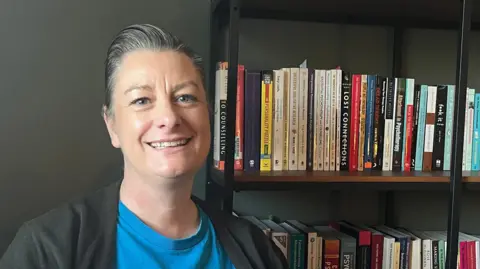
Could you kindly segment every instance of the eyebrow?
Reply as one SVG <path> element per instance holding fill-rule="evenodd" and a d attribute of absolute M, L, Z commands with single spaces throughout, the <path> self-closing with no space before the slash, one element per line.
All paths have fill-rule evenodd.
<path fill-rule="evenodd" d="M 175 92 L 183 89 L 189 86 L 194 86 L 192 87 L 198 88 L 198 84 L 192 80 L 175 85 L 171 90 L 173 93 Z M 139 89 L 145 90 L 152 91 L 152 89 L 149 85 L 145 84 L 140 84 L 142 85 L 135 85 L 128 88 L 124 91 L 124 94 L 126 94 L 131 91 L 136 90 L 141 90 Z"/>
<path fill-rule="evenodd" d="M 149 85 L 145 84 L 141 84 L 139 85 L 134 85 L 128 88 L 124 91 L 124 94 L 126 94 L 131 91 L 135 90 L 139 90 L 141 89 L 145 90 L 152 91 L 152 89 Z"/>
<path fill-rule="evenodd" d="M 193 86 L 193 87 L 198 89 L 199 88 L 197 84 L 197 83 L 192 80 L 175 85 L 172 89 L 172 93 L 176 93 L 175 92 L 180 90 L 189 86 Z"/>

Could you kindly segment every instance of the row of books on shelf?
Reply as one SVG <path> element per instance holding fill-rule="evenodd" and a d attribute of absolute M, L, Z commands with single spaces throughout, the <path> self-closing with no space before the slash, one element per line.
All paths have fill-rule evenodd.
<path fill-rule="evenodd" d="M 265 233 L 280 250 L 285 257 L 291 269 L 413 269 L 445 269 L 447 256 L 447 231 L 435 231 L 419 230 L 383 225 L 367 225 L 346 221 L 338 221 L 327 224 L 317 225 L 311 225 L 295 220 L 280 221 L 272 219 L 264 219 L 253 216 L 240 216 L 234 213 L 238 217 L 246 219 Z M 480 269 L 480 236 L 460 232 L 457 260 L 457 269 Z"/>
<path fill-rule="evenodd" d="M 453 148 L 452 140 L 455 103 L 455 85 L 429 85 L 416 83 L 414 78 L 392 77 L 370 74 L 351 73 L 340 68 L 328 69 L 309 69 L 304 61 L 299 67 L 288 67 L 271 70 L 250 70 L 238 64 L 234 149 L 234 169 L 249 171 L 274 171 L 297 170 L 320 171 L 363 171 L 368 170 L 391 171 L 449 171 Z M 480 91 L 467 87 L 465 107 L 464 139 L 462 171 L 480 171 Z M 224 170 L 226 141 L 228 62 L 219 62 L 216 70 L 213 156 L 215 167 L 220 170 Z"/>

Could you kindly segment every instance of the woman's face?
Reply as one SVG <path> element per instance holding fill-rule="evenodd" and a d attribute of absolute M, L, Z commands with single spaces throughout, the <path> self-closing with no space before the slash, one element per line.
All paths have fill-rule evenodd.
<path fill-rule="evenodd" d="M 133 168 L 135 173 L 149 177 L 174 178 L 181 176 L 193 176 L 203 164 L 208 154 L 210 147 L 210 131 L 208 107 L 206 99 L 206 93 L 199 74 L 192 62 L 186 55 L 172 51 L 157 52 L 146 50 L 139 50 L 125 55 L 115 75 L 113 96 L 113 117 L 105 118 L 113 146 L 121 149 L 126 162 L 125 169 Z"/>

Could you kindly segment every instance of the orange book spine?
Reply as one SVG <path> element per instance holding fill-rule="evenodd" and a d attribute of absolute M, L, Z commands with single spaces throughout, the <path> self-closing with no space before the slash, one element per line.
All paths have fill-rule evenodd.
<path fill-rule="evenodd" d="M 234 170 L 243 170 L 243 160 L 244 138 L 244 76 L 245 70 L 244 65 L 239 65 L 237 70 L 237 87 L 236 110 L 236 114 L 235 137 Z"/>

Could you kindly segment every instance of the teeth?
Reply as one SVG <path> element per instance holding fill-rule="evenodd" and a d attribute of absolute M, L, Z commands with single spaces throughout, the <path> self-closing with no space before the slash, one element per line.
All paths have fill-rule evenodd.
<path fill-rule="evenodd" d="M 173 147 L 185 145 L 188 141 L 188 139 L 184 139 L 182 140 L 173 141 L 163 142 L 158 142 L 150 143 L 150 144 L 152 147 L 161 149 L 162 148 Z"/>

